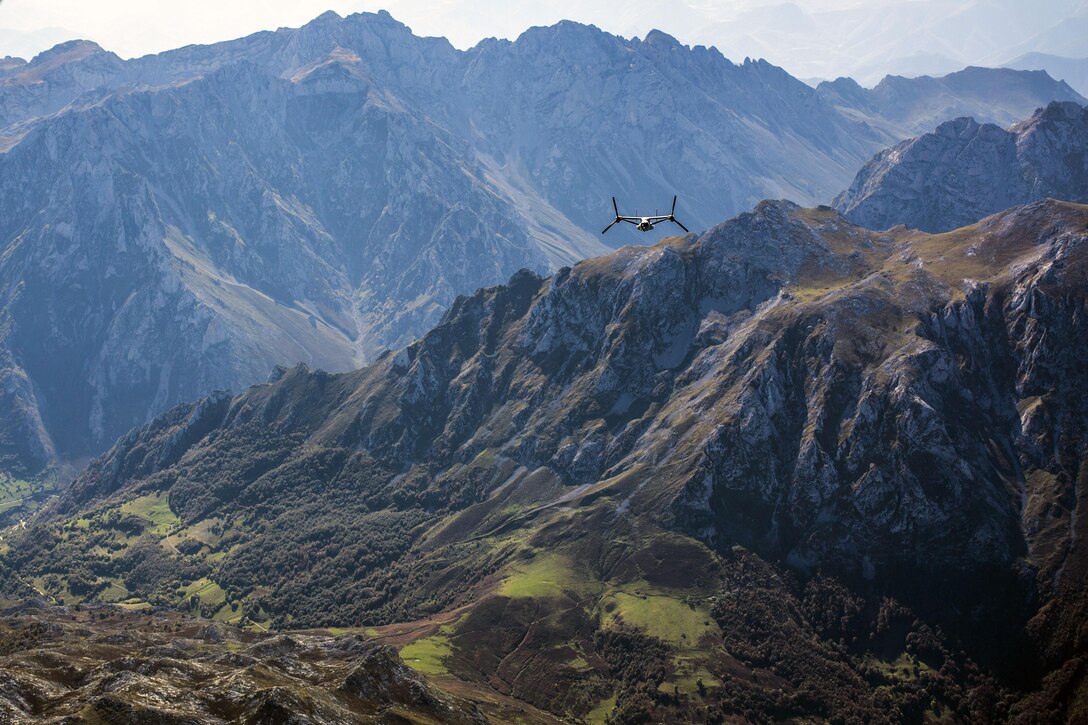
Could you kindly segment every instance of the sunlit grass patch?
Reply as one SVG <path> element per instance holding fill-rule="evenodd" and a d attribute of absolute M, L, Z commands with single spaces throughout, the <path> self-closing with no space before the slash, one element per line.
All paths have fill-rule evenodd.
<path fill-rule="evenodd" d="M 214 606 L 221 604 L 226 600 L 226 593 L 217 583 L 206 578 L 196 580 L 184 589 L 184 597 L 198 596 L 202 604 Z"/>
<path fill-rule="evenodd" d="M 111 577 L 104 580 L 110 583 L 106 588 L 100 591 L 96 596 L 97 601 L 117 603 L 131 598 L 131 593 L 126 589 L 118 578 Z"/>
<path fill-rule="evenodd" d="M 29 481 L 13 477 L 0 471 L 0 517 L 7 513 L 12 513 L 13 519 L 4 522 L 4 527 L 16 522 L 19 516 L 31 513 L 36 510 L 49 492 L 57 490 L 55 482 L 47 480 L 39 481 Z"/>
<path fill-rule="evenodd" d="M 404 662 L 417 671 L 423 674 L 435 675 L 448 673 L 445 663 L 445 659 L 452 654 L 452 647 L 448 633 L 439 633 L 432 636 L 418 640 L 407 645 L 400 650 L 400 655 Z"/>
<path fill-rule="evenodd" d="M 608 716 L 613 712 L 617 702 L 616 694 L 611 696 L 601 701 L 599 705 L 591 711 L 585 717 L 585 722 L 591 725 L 604 725 L 607 721 Z"/>
<path fill-rule="evenodd" d="M 469 465 L 472 466 L 479 466 L 484 467 L 493 466 L 496 461 L 496 454 L 494 449 L 484 449 L 477 455 Z"/>
<path fill-rule="evenodd" d="M 239 602 L 232 602 L 231 604 L 222 607 L 212 616 L 212 620 L 228 624 L 236 625 L 240 623 L 244 615 L 244 609 Z"/>
<path fill-rule="evenodd" d="M 617 591 L 606 593 L 600 600 L 603 627 L 614 626 L 620 622 L 640 628 L 651 636 L 682 647 L 695 648 L 703 634 L 716 634 L 720 631 L 710 615 L 708 606 L 705 602 L 693 600 L 689 603 L 676 596 L 656 591 Z"/>
<path fill-rule="evenodd" d="M 14 503 L 16 506 L 21 498 L 31 495 L 34 492 L 35 488 L 31 482 L 10 477 L 4 474 L 0 473 L 0 507 Z"/>
<path fill-rule="evenodd" d="M 586 592 L 594 589 L 594 583 L 582 569 L 565 556 L 544 553 L 528 561 L 519 561 L 511 566 L 511 572 L 499 588 L 498 594 L 513 598 L 560 598 L 566 596 L 567 592 Z"/>
<path fill-rule="evenodd" d="M 209 564 L 218 564 L 224 560 L 230 552 L 230 548 L 227 549 L 213 552 L 205 555 L 204 560 Z"/>
<path fill-rule="evenodd" d="M 199 543 L 214 549 L 222 539 L 222 521 L 217 518 L 213 518 L 200 521 L 192 525 L 181 529 L 162 540 L 168 549 L 173 549 L 187 540 Z"/>
<path fill-rule="evenodd" d="M 169 507 L 166 491 L 156 494 L 150 494 L 136 498 L 122 505 L 121 510 L 126 513 L 130 513 L 149 521 L 151 525 L 150 532 L 157 534 L 163 534 L 180 521 Z"/>

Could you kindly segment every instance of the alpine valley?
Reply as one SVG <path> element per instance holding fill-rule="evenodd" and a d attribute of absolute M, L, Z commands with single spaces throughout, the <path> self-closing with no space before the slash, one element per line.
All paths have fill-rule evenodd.
<path fill-rule="evenodd" d="M 691 229 L 706 228 L 767 198 L 787 197 L 807 205 L 830 201 L 875 152 L 957 115 L 1005 125 L 1055 101 L 1086 103 L 1072 88 L 1040 71 L 971 68 L 942 78 L 889 78 L 869 91 L 844 78 L 813 89 L 765 61 L 732 62 L 714 48 L 684 46 L 660 31 L 630 41 L 571 21 L 528 30 L 514 42 L 490 39 L 462 52 L 443 39 L 418 37 L 386 13 L 340 16 L 328 12 L 305 26 L 127 60 L 84 40 L 64 43 L 30 60 L 7 58 L 0 65 L 0 505 L 15 517 L 49 494 L 42 483 L 65 478 L 127 431 L 179 403 L 264 381 L 277 363 L 345 372 L 414 340 L 433 326 L 456 296 L 503 281 L 523 267 L 544 275 L 632 239 L 618 232 L 600 238 L 615 193 L 626 209 L 650 212 L 680 195 L 680 214 Z"/>
<path fill-rule="evenodd" d="M 6 596 L 38 601 L 10 624 L 19 645 L 0 689 L 19 718 L 77 710 L 85 723 L 123 706 L 133 722 L 226 718 L 251 706 L 253 673 L 230 700 L 216 669 L 225 646 L 190 629 L 177 646 L 162 646 L 162 631 L 178 608 L 222 623 L 295 632 L 233 655 L 241 672 L 268 671 L 264 696 L 300 722 L 333 722 L 346 705 L 340 634 L 358 633 L 369 647 L 389 643 L 469 718 L 473 708 L 497 721 L 730 722 L 1060 722 L 1086 716 L 1085 477 L 1088 374 L 1088 206 L 1046 200 L 1006 210 L 965 228 L 935 235 L 899 227 L 880 233 L 853 225 L 831 209 L 770 200 L 704 233 L 618 250 L 541 277 L 529 271 L 456 300 L 437 326 L 417 342 L 344 375 L 296 366 L 238 396 L 219 394 L 179 407 L 128 434 L 2 546 Z M 147 609 L 144 635 L 60 661 L 75 620 L 113 611 L 98 602 Z M 368 698 L 418 708 L 437 699 L 392 698 L 370 688 Z M 171 688 L 193 693 L 185 698 L 148 698 Z M 26 662 L 64 670 L 47 676 Z"/>
<path fill-rule="evenodd" d="M 764 61 L 731 62 L 716 49 L 685 46 L 657 30 L 632 41 L 568 21 L 458 51 L 443 39 L 419 37 L 385 13 L 319 17 L 308 25 L 126 61 L 86 41 L 67 42 L 30 60 L 0 61 L 0 721 L 16 723 L 961 723 L 1056 723 L 1088 721 L 1088 114 L 1083 97 L 1041 71 L 970 68 L 939 78 L 888 78 L 869 90 L 846 78 L 810 87 Z M 601 237 L 614 192 L 626 213 L 681 199 L 677 214 L 696 234 Z"/>

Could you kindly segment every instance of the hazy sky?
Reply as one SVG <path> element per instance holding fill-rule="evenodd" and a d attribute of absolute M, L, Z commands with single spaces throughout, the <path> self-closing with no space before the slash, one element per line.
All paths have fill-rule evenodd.
<path fill-rule="evenodd" d="M 716 45 L 730 59 L 766 58 L 802 78 L 828 78 L 846 74 L 871 84 L 888 72 L 912 75 L 949 72 L 968 64 L 998 65 L 1030 50 L 1080 57 L 1088 56 L 1088 0 L 625 0 L 295 0 L 0 0 L 0 57 L 10 54 L 26 57 L 73 37 L 88 38 L 126 58 L 182 46 L 236 38 L 261 30 L 298 26 L 331 9 L 342 15 L 385 8 L 419 35 L 443 35 L 463 49 L 488 36 L 514 38 L 530 26 L 551 24 L 565 18 L 593 24 L 626 37 L 643 36 L 654 27 L 670 33 L 686 44 Z"/>

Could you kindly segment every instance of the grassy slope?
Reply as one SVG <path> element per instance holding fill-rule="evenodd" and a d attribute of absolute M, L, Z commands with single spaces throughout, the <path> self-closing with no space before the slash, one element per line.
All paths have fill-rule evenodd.
<path fill-rule="evenodd" d="M 752 623 L 722 620 L 721 596 L 729 589 L 726 569 L 744 558 L 728 562 L 696 540 L 664 530 L 648 516 L 617 514 L 637 496 L 659 495 L 669 481 L 652 481 L 637 467 L 583 489 L 565 486 L 545 468 L 528 471 L 489 447 L 467 462 L 442 470 L 408 471 L 391 478 L 418 497 L 410 502 L 421 509 L 462 486 L 472 484 L 487 494 L 458 512 L 445 512 L 407 523 L 413 570 L 398 570 L 391 580 L 406 591 L 414 613 L 462 612 L 433 627 L 431 619 L 375 628 L 379 637 L 395 637 L 405 660 L 420 671 L 519 698 L 553 712 L 598 722 L 636 695 L 620 688 L 625 676 L 621 657 L 607 658 L 612 637 L 662 649 L 661 671 L 653 676 L 655 691 L 682 695 L 670 713 L 703 706 L 722 694 L 770 689 L 796 694 L 805 678 L 783 674 L 788 668 L 744 637 L 774 639 L 780 632 L 750 634 Z M 285 502 L 274 497 L 270 485 L 238 515 L 178 515 L 166 490 L 141 489 L 60 523 L 60 537 L 74 549 L 87 548 L 103 562 L 126 556 L 150 542 L 172 561 L 196 562 L 176 586 L 159 590 L 153 604 L 194 608 L 220 621 L 267 627 L 261 587 L 230 587 L 223 573 L 240 552 L 265 546 L 292 533 L 270 524 L 272 532 L 254 533 L 263 522 L 246 518 L 262 506 L 310 516 L 307 499 L 328 500 L 334 508 L 358 493 L 362 474 L 326 476 L 327 460 L 343 454 L 314 445 L 287 462 L 270 459 L 269 470 L 306 494 Z M 892 244 L 877 239 L 850 269 L 808 268 L 784 294 L 796 304 L 768 312 L 759 322 L 774 326 L 784 316 L 865 295 L 886 302 L 857 325 L 893 344 L 903 332 L 902 307 L 891 303 L 918 281 L 916 257 L 939 260 L 941 273 L 931 283 L 958 289 L 966 279 L 987 278 L 1032 252 L 1029 238 L 1005 240 L 987 256 L 972 253 L 974 239 L 989 234 L 993 221 L 976 229 L 937 236 L 910 234 Z M 885 687 L 911 688 L 917 653 L 908 654 L 904 637 L 875 653 L 856 654 L 816 640 L 814 623 L 792 609 L 784 615 L 796 628 L 814 667 L 840 667 L 843 691 L 862 692 L 862 676 Z M 123 579 L 101 577 L 91 598 L 141 608 L 151 602 L 132 595 Z M 38 577 L 38 585 L 63 601 L 79 601 L 63 577 Z M 691 400 L 676 399 L 677 431 L 707 425 L 690 414 Z M 848 251 L 858 238 L 835 232 L 825 236 L 836 251 Z M 837 224 L 830 211 L 801 210 L 809 224 Z M 804 594 L 794 585 L 773 595 L 797 609 Z M 377 511 L 352 511 L 351 528 L 373 516 L 378 531 L 385 526 Z M 322 544 L 342 542 L 344 529 L 315 532 Z M 304 563 L 307 573 L 331 557 L 318 550 Z M 933 668 L 922 666 L 920 687 L 934 688 Z M 348 555 L 335 573 L 348 577 L 357 558 Z M 373 623 L 348 616 L 338 623 L 356 628 Z M 306 549 L 307 541 L 290 539 L 292 548 Z M 727 646 L 735 638 L 743 656 Z M 261 450 L 242 462 L 260 461 Z M 783 652 L 796 643 L 778 643 Z"/>

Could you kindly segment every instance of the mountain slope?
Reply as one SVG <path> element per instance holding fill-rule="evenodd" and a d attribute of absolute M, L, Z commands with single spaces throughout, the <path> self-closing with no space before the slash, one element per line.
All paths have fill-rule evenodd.
<path fill-rule="evenodd" d="M 89 41 L 74 40 L 59 44 L 36 56 L 31 63 L 13 64 L 0 75 L 0 130 L 21 121 L 55 113 L 83 94 L 105 84 L 110 84 L 122 71 L 125 63 L 118 56 Z"/>
<path fill-rule="evenodd" d="M 1088 58 L 1070 58 L 1043 53 L 1033 52 L 1024 54 L 1006 62 L 1003 66 L 1023 70 L 1044 70 L 1052 77 L 1067 82 L 1073 89 L 1082 94 L 1088 94 Z"/>
<path fill-rule="evenodd" d="M 218 388 L 239 388 L 265 379 L 273 364 L 302 362 L 334 370 L 348 369 L 386 347 L 405 343 L 433 323 L 453 297 L 530 267 L 542 272 L 606 250 L 597 237 L 602 188 L 614 189 L 611 172 L 547 189 L 568 175 L 568 160 L 551 152 L 559 141 L 566 157 L 581 156 L 581 139 L 562 129 L 592 129 L 596 98 L 570 99 L 578 117 L 551 119 L 547 134 L 529 113 L 512 135 L 497 127 L 508 109 L 488 103 L 492 119 L 470 117 L 480 100 L 511 84 L 506 56 L 516 51 L 523 71 L 544 60 L 593 80 L 609 67 L 635 59 L 630 81 L 654 75 L 661 62 L 632 44 L 591 29 L 565 26 L 547 43 L 529 38 L 498 53 L 459 54 L 446 41 L 417 38 L 386 14 L 340 18 L 330 13 L 301 28 L 123 62 L 89 43 L 72 43 L 43 54 L 3 79 L 0 95 L 9 133 L 0 162 L 0 280 L 0 358 L 5 412 L 0 432 L 4 471 L 31 477 L 53 464 L 99 452 L 121 432 L 168 407 Z M 864 154 L 835 112 L 826 109 L 832 149 L 813 149 L 810 167 L 848 170 Z M 632 155 L 611 165 L 628 189 L 646 185 L 662 200 L 679 189 L 670 181 L 644 182 L 668 168 Z M 716 54 L 708 62 L 735 74 L 738 85 L 767 84 Z M 560 60 L 566 52 L 592 53 L 598 44 L 608 53 L 583 66 Z M 543 75 L 519 101 L 528 108 L 539 107 Z M 777 109 L 734 106 L 736 112 L 773 121 Z M 636 116 L 606 137 L 642 133 Z M 735 121 L 712 129 L 720 140 L 747 127 Z M 717 205 L 739 203 L 704 191 L 694 202 Z M 585 231 L 555 207 L 567 198 Z M 774 81 L 793 94 L 801 85 L 779 72 Z M 503 144 L 481 150 L 481 127 Z M 474 73 L 485 76 L 471 93 L 466 87 Z M 718 139 L 714 154 L 729 153 Z"/>
<path fill-rule="evenodd" d="M 0 470 L 21 480 L 48 477 L 57 466 L 99 453 L 122 432 L 179 402 L 222 388 L 237 389 L 262 381 L 276 363 L 344 370 L 407 343 L 432 326 L 455 296 L 501 280 L 524 266 L 544 274 L 633 238 L 624 229 L 599 237 L 614 193 L 627 210 L 651 211 L 679 193 L 681 218 L 691 229 L 707 226 L 771 195 L 815 204 L 843 187 L 865 159 L 900 136 L 901 121 L 872 120 L 884 111 L 838 109 L 815 91 L 766 62 L 732 63 L 714 49 L 685 47 L 659 31 L 631 41 L 571 22 L 529 30 L 514 42 L 490 40 L 461 52 L 441 38 L 420 38 L 386 13 L 339 16 L 328 12 L 305 26 L 124 61 L 89 42 L 70 42 L 6 70 L 0 81 L 0 456 Z M 1036 105 L 1069 92 L 1043 76 L 1004 71 L 976 94 L 956 96 L 970 111 L 1007 107 L 994 101 L 1016 88 L 1014 101 Z M 925 106 L 946 91 L 920 87 L 905 103 Z M 25 502 L 7 515 L 25 514 Z"/>
<path fill-rule="evenodd" d="M 410 327 L 438 314 L 446 294 L 477 286 L 512 267 L 548 268 L 542 253 L 533 254 L 524 230 L 460 169 L 461 159 L 415 119 L 373 102 L 353 124 L 309 125 L 305 136 L 291 136 L 291 125 L 308 122 L 309 104 L 361 103 L 366 85 L 321 94 L 318 78 L 291 84 L 242 66 L 178 88 L 168 95 L 133 94 L 109 100 L 86 111 L 91 118 L 63 116 L 2 157 L 5 210 L 2 233 L 8 241 L 0 268 L 7 285 L 2 309 L 10 323 L 3 340 L 17 366 L 8 374 L 30 381 L 48 435 L 62 454 L 81 455 L 97 450 L 126 426 L 136 424 L 173 403 L 215 389 L 263 379 L 277 362 L 298 360 L 329 369 L 348 369 L 375 344 L 373 326 Z M 305 176 L 323 176 L 336 167 L 374 195 L 366 206 L 303 192 Z M 416 188 L 423 153 L 427 166 L 444 168 L 428 186 Z M 281 115 L 281 124 L 243 124 L 241 119 L 259 108 L 258 119 Z M 436 228 L 418 212 L 428 208 L 449 210 Z M 415 302 L 389 311 L 390 298 Z M 343 164 L 341 154 L 350 147 L 355 165 Z M 149 103 L 158 108 L 155 122 L 144 115 Z M 359 299 L 362 284 L 375 300 Z M 375 227 L 386 233 L 363 236 Z"/>
<path fill-rule="evenodd" d="M 930 708 L 968 719 L 1002 719 L 1070 705 L 1058 693 L 1082 689 L 1083 645 L 1070 630 L 1088 571 L 1081 545 L 1078 488 L 1088 414 L 1083 360 L 1088 207 L 1049 201 L 1021 207 L 942 236 L 899 229 L 876 234 L 848 223 L 832 211 L 770 201 L 701 235 L 619 250 L 542 279 L 528 272 L 455 303 L 439 326 L 414 345 L 351 374 L 334 375 L 297 368 L 236 398 L 223 395 L 181 407 L 125 437 L 6 546 L 7 587 L 17 591 L 29 582 L 66 601 L 136 597 L 173 606 L 191 591 L 215 585 L 207 613 L 229 621 L 244 612 L 276 626 L 387 625 L 381 632 L 413 641 L 400 654 L 418 667 L 487 686 L 558 714 L 585 715 L 599 707 L 683 721 L 706 709 L 761 718 L 856 716 L 882 721 L 921 721 Z"/>
<path fill-rule="evenodd" d="M 887 228 L 899 223 L 927 231 L 946 231 L 975 222 L 985 216 L 1008 207 L 1048 197 L 1088 203 L 1088 108 L 1072 103 L 1054 103 L 1006 130 L 965 117 L 942 124 L 933 132 L 906 141 L 877 155 L 859 172 L 850 188 L 835 198 L 835 207 L 853 222 L 873 228 Z"/>

